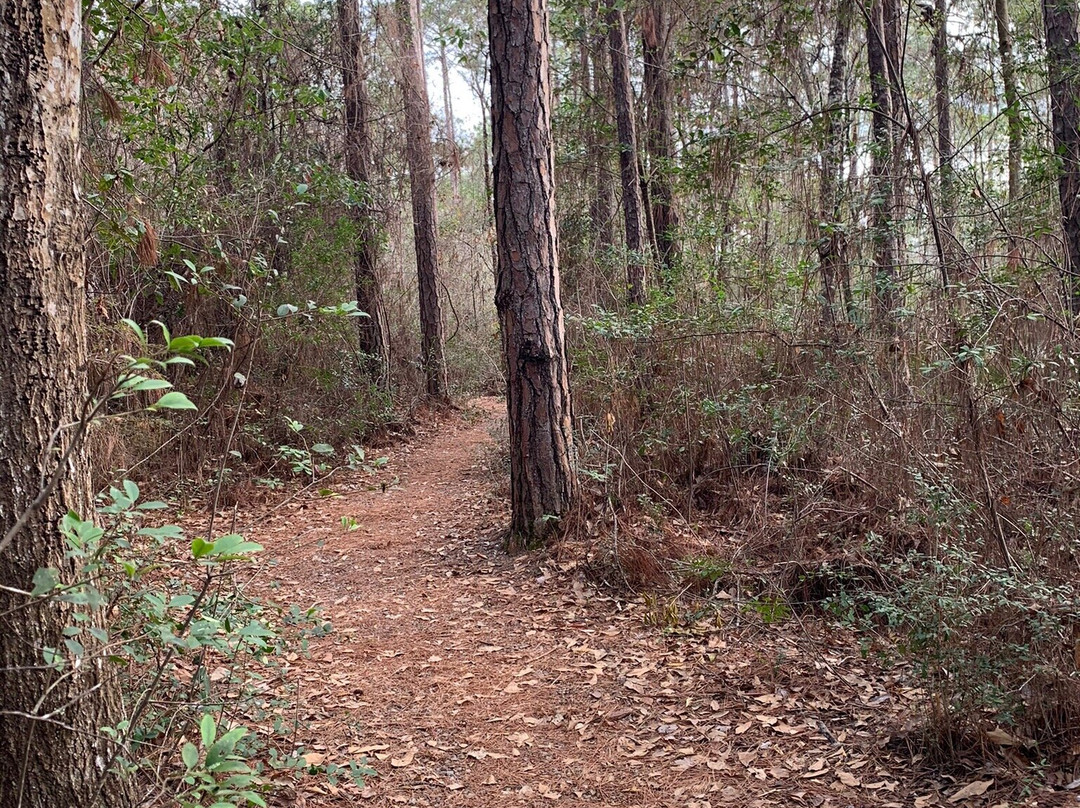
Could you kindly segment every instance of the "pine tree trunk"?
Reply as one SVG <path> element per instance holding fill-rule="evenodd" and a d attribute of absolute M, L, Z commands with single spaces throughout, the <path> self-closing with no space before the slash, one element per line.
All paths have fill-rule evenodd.
<path fill-rule="evenodd" d="M 1058 185 L 1065 249 L 1065 260 L 1062 274 L 1067 304 L 1073 316 L 1080 315 L 1080 194 L 1080 55 L 1077 36 L 1077 5 L 1075 0 L 1044 0 L 1043 8 L 1050 87 L 1054 150 L 1060 163 Z"/>
<path fill-rule="evenodd" d="M 642 35 L 644 58 L 644 90 L 647 112 L 647 131 L 646 146 L 649 158 L 648 182 L 652 224 L 656 253 L 664 268 L 671 269 L 677 253 L 676 237 L 679 221 L 674 205 L 674 198 L 670 177 L 674 161 L 674 148 L 672 132 L 672 86 L 670 78 L 669 40 L 671 28 L 665 0 L 650 0 L 642 19 Z"/>
<path fill-rule="evenodd" d="M 52 444 L 55 429 L 78 421 L 87 396 L 84 244 L 85 236 L 76 184 L 81 172 L 79 151 L 80 55 L 80 4 L 71 0 L 7 0 L 0 30 L 0 189 L 0 353 L 5 365 L 0 377 L 0 537 L 8 533 L 42 490 L 42 477 L 50 476 L 78 430 L 64 429 Z M 0 719 L 0 805 L 25 808 L 96 805 L 99 788 L 105 805 L 128 805 L 126 787 L 102 770 L 115 749 L 101 738 L 100 728 L 117 722 L 118 691 L 105 663 L 88 653 L 76 669 L 68 655 L 64 672 L 45 665 L 44 648 L 64 650 L 64 631 L 74 607 L 26 597 L 38 568 L 53 567 L 69 579 L 72 572 L 57 521 L 71 508 L 87 519 L 92 515 L 88 454 L 75 442 L 64 478 L 0 553 L 0 709 L 7 711 Z"/>
<path fill-rule="evenodd" d="M 626 243 L 628 252 L 627 267 L 628 301 L 632 304 L 642 304 L 645 298 L 645 271 L 643 225 L 644 214 L 637 157 L 637 142 L 633 90 L 630 75 L 626 29 L 623 13 L 620 7 L 611 4 L 606 13 L 612 74 L 612 82 L 619 146 L 620 173 L 622 188 Z"/>
<path fill-rule="evenodd" d="M 371 138 L 368 119 L 370 104 L 366 88 L 363 34 L 361 30 L 357 0 L 338 0 L 339 28 L 342 46 L 344 109 L 344 143 L 346 176 L 360 186 L 365 195 L 364 201 L 349 209 L 359 235 L 354 257 L 354 283 L 358 307 L 369 316 L 357 319 L 360 352 L 364 355 L 362 371 L 384 390 L 388 385 L 388 337 L 384 314 L 378 268 L 379 238 L 375 207 L 370 197 L 372 186 L 372 163 Z"/>
<path fill-rule="evenodd" d="M 890 91 L 882 0 L 873 0 L 867 10 L 867 57 L 870 82 L 872 110 L 871 123 L 871 186 L 870 190 L 871 234 L 874 250 L 875 272 L 873 287 L 873 315 L 879 325 L 887 325 L 893 318 L 893 312 L 896 307 L 897 265 L 893 215 L 895 195 L 895 178 L 891 173 L 894 165 L 893 116 L 893 97 Z"/>
<path fill-rule="evenodd" d="M 560 288 L 554 196 L 554 152 L 550 126 L 552 98 L 549 62 L 548 8 L 545 0 L 489 0 L 496 226 L 498 246 L 498 270 L 496 298 L 507 365 L 512 507 L 511 544 L 530 545 L 547 539 L 570 507 L 577 493 L 570 393 Z"/>
<path fill-rule="evenodd" d="M 414 0 L 394 0 L 400 31 L 400 74 L 404 104 L 406 136 L 406 156 L 409 169 L 418 282 L 421 337 L 421 363 L 425 380 L 425 390 L 427 397 L 440 402 L 448 399 L 444 353 L 443 318 L 439 293 L 439 268 L 438 233 L 436 213 L 436 181 L 430 127 L 430 109 L 424 72 L 419 11 Z"/>
<path fill-rule="evenodd" d="M 846 266 L 846 241 L 841 221 L 840 197 L 839 193 L 842 171 L 845 134 L 843 120 L 838 120 L 845 97 L 846 52 L 851 32 L 853 13 L 851 0 L 838 0 L 824 122 L 824 140 L 822 152 L 822 171 L 820 195 L 821 219 L 825 226 L 818 243 L 818 251 L 824 301 L 823 318 L 827 324 L 832 324 L 838 319 L 840 298 L 842 298 L 845 312 L 850 306 L 850 284 Z"/>

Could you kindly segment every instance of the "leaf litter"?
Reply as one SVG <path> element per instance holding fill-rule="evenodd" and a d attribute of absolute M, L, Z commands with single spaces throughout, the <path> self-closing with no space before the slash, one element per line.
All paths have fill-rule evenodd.
<path fill-rule="evenodd" d="M 335 631 L 311 642 L 310 653 L 287 658 L 297 714 L 278 716 L 293 726 L 292 742 L 308 762 L 343 764 L 364 758 L 378 773 L 361 785 L 302 780 L 282 794 L 278 806 L 457 806 L 553 805 L 806 807 L 1061 804 L 996 794 L 990 775 L 961 781 L 915 766 L 901 734 L 923 694 L 903 670 L 884 670 L 863 657 L 854 638 L 837 627 L 808 621 L 790 625 L 704 620 L 672 632 L 648 625 L 645 598 L 595 588 L 571 551 L 507 557 L 500 542 L 508 517 L 504 500 L 493 491 L 504 471 L 491 435 L 506 406 L 495 398 L 474 401 L 472 419 L 453 415 L 419 429 L 414 443 L 393 449 L 383 473 L 400 484 L 374 487 L 366 476 L 335 478 L 333 497 L 298 498 L 266 515 L 249 535 L 276 558 L 267 575 L 275 599 L 320 608 Z M 345 516 L 357 527 L 343 531 Z"/>

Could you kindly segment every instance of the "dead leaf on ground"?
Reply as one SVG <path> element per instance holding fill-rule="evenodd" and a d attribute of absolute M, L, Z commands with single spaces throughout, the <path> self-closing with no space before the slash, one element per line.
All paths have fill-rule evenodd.
<path fill-rule="evenodd" d="M 994 779 L 982 781 L 975 781 L 964 786 L 948 798 L 948 802 L 954 804 L 969 798 L 982 795 L 993 785 Z"/>

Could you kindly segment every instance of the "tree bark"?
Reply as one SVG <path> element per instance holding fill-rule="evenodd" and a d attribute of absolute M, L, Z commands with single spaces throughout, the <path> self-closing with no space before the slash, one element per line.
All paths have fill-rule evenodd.
<path fill-rule="evenodd" d="M 5 365 L 0 377 L 0 535 L 6 534 L 30 507 L 71 442 L 74 430 L 65 428 L 53 442 L 54 429 L 78 421 L 87 397 L 84 232 L 76 183 L 80 175 L 79 122 L 81 54 L 80 4 L 71 0 L 7 0 L 0 29 L 0 187 L 0 353 Z M 74 570 L 64 556 L 66 545 L 57 523 L 70 508 L 88 519 L 92 514 L 88 453 L 78 443 L 72 448 L 66 473 L 0 555 L 0 704 L 5 712 L 0 723 L 0 805 L 24 808 L 99 805 L 126 805 L 126 786 L 102 770 L 114 751 L 99 730 L 117 721 L 118 690 L 104 660 L 87 651 L 77 668 L 64 651 L 64 630 L 75 607 L 18 594 L 32 589 L 34 573 L 50 566 L 70 581 Z M 45 664 L 45 649 L 60 649 L 66 660 L 64 671 Z"/>
<path fill-rule="evenodd" d="M 369 316 L 357 319 L 360 351 L 363 355 L 362 371 L 383 390 L 388 387 L 388 363 L 389 345 L 378 272 L 379 237 L 375 206 L 371 198 L 372 182 L 372 151 L 369 118 L 370 103 L 366 87 L 363 34 L 361 28 L 357 0 L 338 0 L 339 31 L 342 45 L 344 108 L 344 146 L 346 176 L 359 186 L 364 200 L 349 209 L 359 235 L 354 256 L 354 283 L 358 307 Z"/>
<path fill-rule="evenodd" d="M 873 287 L 873 309 L 875 321 L 883 325 L 891 322 L 896 306 L 897 272 L 897 254 L 893 215 L 895 200 L 895 178 L 891 173 L 894 165 L 893 114 L 893 99 L 890 86 L 882 0 L 873 0 L 867 10 L 867 57 L 870 82 L 872 110 L 871 121 L 871 184 L 870 192 L 871 234 L 874 247 L 875 273 Z"/>
<path fill-rule="evenodd" d="M 626 28 L 622 10 L 617 5 L 609 5 L 606 14 L 612 75 L 612 82 L 619 146 L 619 155 L 626 242 L 628 254 L 627 267 L 628 301 L 632 304 L 642 304 L 645 298 L 645 243 L 643 235 L 643 206 L 637 158 L 637 142 L 633 90 L 631 83 Z"/>
<path fill-rule="evenodd" d="M 852 0 L 838 0 L 824 122 L 824 141 L 822 151 L 822 172 L 820 194 L 821 218 L 823 229 L 818 242 L 818 252 L 824 302 L 823 320 L 830 325 L 836 322 L 841 300 L 845 311 L 851 308 L 850 278 L 846 262 L 846 240 L 841 221 L 840 188 L 844 151 L 845 127 L 841 116 L 845 95 L 846 53 L 851 32 L 853 13 Z"/>
<path fill-rule="evenodd" d="M 1080 53 L 1077 37 L 1077 5 L 1075 0 L 1043 0 L 1043 9 L 1050 88 L 1054 149 L 1059 162 L 1058 185 L 1065 249 L 1064 264 L 1062 273 L 1068 307 L 1073 316 L 1080 314 L 1080 173 Z"/>
<path fill-rule="evenodd" d="M 549 64 L 548 6 L 545 0 L 489 0 L 496 229 L 498 245 L 498 269 L 496 298 L 507 365 L 512 507 L 511 544 L 531 545 L 549 538 L 577 495 L 570 391 L 560 287 L 554 196 L 554 155 L 550 124 L 552 97 Z"/>
<path fill-rule="evenodd" d="M 674 163 L 674 147 L 672 131 L 672 90 L 669 45 L 671 28 L 665 0 L 650 0 L 643 14 L 642 35 L 644 58 L 644 92 L 647 108 L 647 131 L 646 146 L 649 158 L 648 182 L 652 224 L 656 253 L 664 269 L 670 270 L 677 255 L 677 232 L 679 221 L 674 205 L 674 197 L 670 176 Z"/>
<path fill-rule="evenodd" d="M 1011 221 L 1015 216 L 1015 206 L 1019 199 L 1021 162 L 1022 135 L 1019 92 L 1016 75 L 1016 65 L 1008 4 L 1008 0 L 994 0 L 994 12 L 997 34 L 997 44 L 1000 57 L 1008 137 L 1008 189 L 1006 222 L 1012 231 Z M 1015 247 L 1015 236 L 1010 233 L 1009 240 L 1010 250 Z"/>
<path fill-rule="evenodd" d="M 424 72 L 419 11 L 414 0 L 394 0 L 400 29 L 400 77 L 404 102 L 406 137 L 406 156 L 409 169 L 418 282 L 421 341 L 421 364 L 428 398 L 439 401 L 447 400 L 443 317 L 438 289 L 439 271 L 438 231 L 436 213 L 436 182 L 430 126 L 430 109 Z"/>

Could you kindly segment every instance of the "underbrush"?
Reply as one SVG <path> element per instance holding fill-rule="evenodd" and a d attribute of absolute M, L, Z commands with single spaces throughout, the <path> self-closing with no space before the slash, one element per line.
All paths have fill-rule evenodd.
<path fill-rule="evenodd" d="M 939 309 L 913 315 L 902 339 L 848 328 L 799 325 L 743 308 L 718 306 L 708 318 L 685 319 L 668 300 L 625 314 L 597 310 L 574 322 L 575 401 L 583 435 L 579 446 L 585 501 L 573 524 L 601 576 L 611 584 L 656 592 L 652 621 L 660 626 L 682 618 L 673 603 L 730 600 L 768 625 L 811 610 L 858 630 L 868 652 L 909 668 L 926 694 L 925 719 L 916 733 L 919 751 L 927 760 L 953 761 L 973 749 L 1007 751 L 1017 760 L 1067 772 L 1080 760 L 1080 483 L 1076 470 L 1080 424 L 1080 389 L 1071 336 L 1036 317 L 1000 317 L 1013 303 L 980 290 L 969 296 L 951 331 L 932 324 L 949 321 Z"/>

